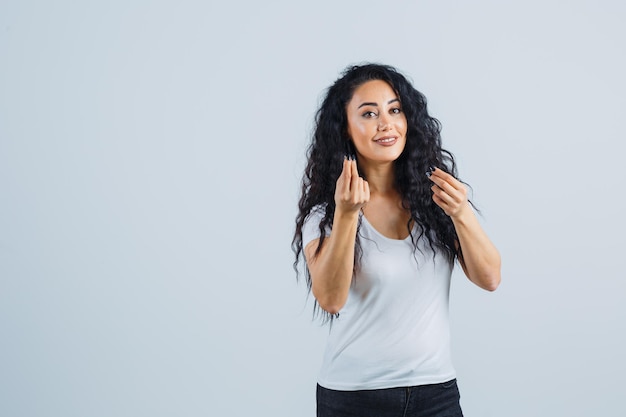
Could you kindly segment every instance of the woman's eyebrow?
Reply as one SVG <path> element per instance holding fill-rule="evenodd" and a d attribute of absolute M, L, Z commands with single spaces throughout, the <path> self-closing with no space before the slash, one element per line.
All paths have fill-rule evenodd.
<path fill-rule="evenodd" d="M 359 109 L 364 106 L 372 106 L 377 107 L 378 105 L 377 103 L 373 102 L 365 102 L 361 104 L 360 104 L 357 109 Z M 391 104 L 395 102 L 399 102 L 400 100 L 397 98 L 395 98 L 391 100 L 386 104 Z"/>

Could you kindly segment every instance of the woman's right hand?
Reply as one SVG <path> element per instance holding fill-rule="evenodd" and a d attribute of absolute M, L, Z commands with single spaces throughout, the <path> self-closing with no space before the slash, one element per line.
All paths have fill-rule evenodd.
<path fill-rule="evenodd" d="M 304 249 L 312 283 L 312 291 L 320 307 L 331 314 L 337 314 L 345 304 L 348 296 L 353 274 L 355 242 L 358 225 L 357 219 L 360 209 L 370 200 L 370 191 L 368 183 L 362 178 L 358 174 L 356 161 L 345 158 L 343 165 L 343 169 L 336 183 L 335 196 L 335 211 L 331 233 L 322 243 L 322 247 L 318 249 L 319 239 L 311 241 Z"/>
<path fill-rule="evenodd" d="M 341 213 L 346 214 L 352 214 L 357 212 L 370 200 L 370 191 L 368 182 L 358 175 L 356 160 L 344 159 L 342 172 L 337 180 L 334 198 L 337 210 Z"/>

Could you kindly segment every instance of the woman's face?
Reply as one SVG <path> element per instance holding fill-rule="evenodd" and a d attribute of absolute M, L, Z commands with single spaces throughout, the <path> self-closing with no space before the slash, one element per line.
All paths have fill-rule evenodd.
<path fill-rule="evenodd" d="M 365 83 L 356 88 L 352 97 L 346 107 L 348 126 L 348 133 L 355 147 L 358 156 L 368 162 L 388 162 L 395 161 L 400 155 L 405 147 L 407 126 L 406 116 L 403 112 L 398 96 L 387 82 L 380 80 L 372 80 Z"/>

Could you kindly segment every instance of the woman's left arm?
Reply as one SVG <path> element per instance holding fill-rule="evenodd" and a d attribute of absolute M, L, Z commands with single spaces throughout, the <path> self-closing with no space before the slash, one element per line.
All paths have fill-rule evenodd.
<path fill-rule="evenodd" d="M 494 291 L 501 282 L 501 259 L 498 251 L 482 228 L 467 199 L 467 191 L 464 185 L 451 175 L 437 168 L 431 173 L 430 178 L 434 183 L 432 189 L 434 202 L 451 218 L 458 236 L 458 243 L 461 248 L 462 256 L 458 258 L 467 277 L 478 286 L 489 291 Z"/>

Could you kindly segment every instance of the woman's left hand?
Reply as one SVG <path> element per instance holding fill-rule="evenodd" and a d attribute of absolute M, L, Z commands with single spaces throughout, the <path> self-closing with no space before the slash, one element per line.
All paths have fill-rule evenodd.
<path fill-rule="evenodd" d="M 480 287 L 489 291 L 494 291 L 499 285 L 501 278 L 501 261 L 499 253 L 482 228 L 472 210 L 467 198 L 467 190 L 463 184 L 451 175 L 437 168 L 431 173 L 430 178 L 435 185 L 432 186 L 433 200 L 452 220 L 458 237 L 459 251 L 459 261 L 467 277 Z"/>
<path fill-rule="evenodd" d="M 435 184 L 430 188 L 434 193 L 432 197 L 435 203 L 444 210 L 445 213 L 452 218 L 460 216 L 468 207 L 467 190 L 463 184 L 451 175 L 437 168 L 430 174 L 430 180 Z"/>

